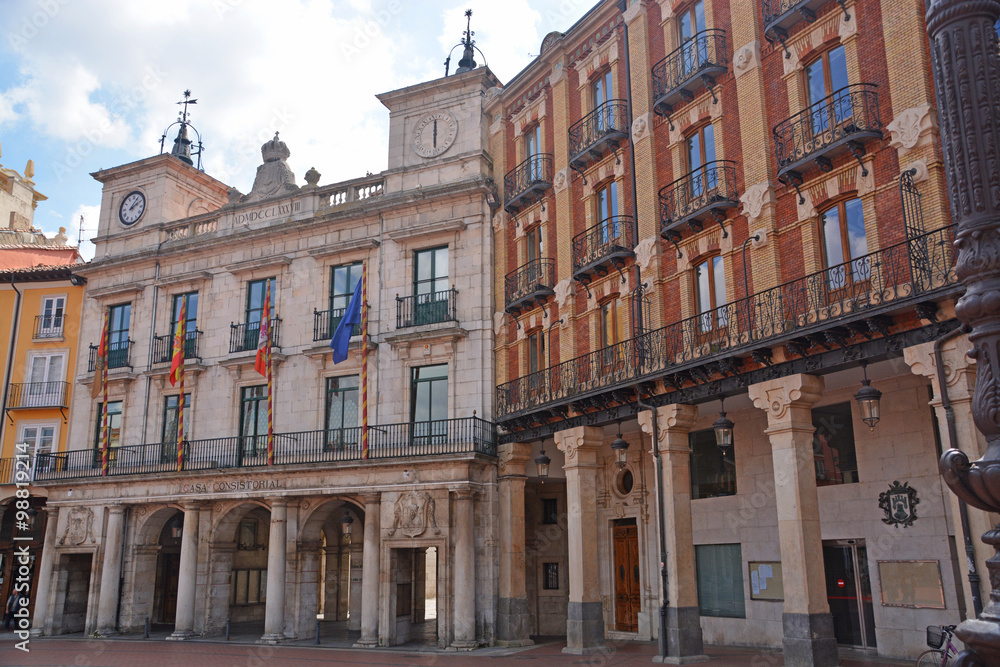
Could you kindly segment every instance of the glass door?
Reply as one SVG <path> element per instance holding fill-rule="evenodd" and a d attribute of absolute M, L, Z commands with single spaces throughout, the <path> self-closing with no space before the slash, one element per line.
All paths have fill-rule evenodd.
<path fill-rule="evenodd" d="M 828 600 L 833 620 L 835 636 L 839 644 L 869 649 L 876 648 L 876 639 L 871 588 L 866 549 L 864 539 L 823 542 L 823 548 Z"/>

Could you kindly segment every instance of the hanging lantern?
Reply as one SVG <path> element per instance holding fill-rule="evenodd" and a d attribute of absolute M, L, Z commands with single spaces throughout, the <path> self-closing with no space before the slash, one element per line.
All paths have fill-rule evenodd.
<path fill-rule="evenodd" d="M 350 513 L 345 512 L 341 519 L 342 532 L 344 536 L 351 537 L 351 529 L 354 519 Z"/>
<path fill-rule="evenodd" d="M 627 464 L 627 451 L 629 447 L 629 443 L 623 439 L 619 431 L 615 440 L 610 444 L 615 456 L 615 463 L 620 470 L 625 468 Z"/>
<path fill-rule="evenodd" d="M 862 416 L 862 420 L 873 430 L 875 426 L 880 420 L 880 401 L 882 392 L 872 387 L 870 381 L 867 377 L 867 362 L 862 362 L 862 366 L 864 374 L 864 378 L 862 382 L 862 386 L 855 395 L 855 398 L 858 403 Z"/>
<path fill-rule="evenodd" d="M 172 539 L 178 539 L 182 536 L 183 520 L 183 514 L 179 513 L 171 520 L 170 529 L 170 534 Z"/>
<path fill-rule="evenodd" d="M 717 446 L 724 451 L 733 445 L 734 422 L 727 418 L 724 408 L 724 399 L 720 399 L 720 405 L 721 409 L 719 418 L 713 424 Z"/>
<path fill-rule="evenodd" d="M 543 480 L 549 476 L 549 465 L 551 461 L 550 457 L 546 456 L 544 448 L 542 449 L 539 456 L 534 459 L 537 467 L 538 476 L 543 479 Z"/>

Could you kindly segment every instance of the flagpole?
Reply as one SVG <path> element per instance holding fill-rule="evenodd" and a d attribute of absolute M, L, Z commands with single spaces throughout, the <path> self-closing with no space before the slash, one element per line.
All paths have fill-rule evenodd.
<path fill-rule="evenodd" d="M 107 476 L 109 465 L 109 422 L 108 415 L 109 411 L 108 394 L 108 371 L 110 352 L 109 333 L 108 329 L 109 321 L 109 310 L 105 308 L 104 319 L 104 324 L 102 345 L 105 347 L 105 358 L 102 371 L 103 411 L 102 440 L 102 476 Z"/>
<path fill-rule="evenodd" d="M 182 301 L 181 310 L 179 318 L 178 328 L 181 332 L 179 349 L 180 359 L 179 373 L 180 391 L 178 413 L 177 471 L 182 471 L 184 454 L 183 448 L 184 438 L 184 414 L 185 392 L 185 370 L 186 348 L 186 314 L 187 296 L 184 296 Z"/>
<path fill-rule="evenodd" d="M 361 377 L 362 399 L 362 428 L 361 433 L 362 459 L 367 459 L 369 454 L 368 427 L 368 311 L 367 288 L 367 261 L 364 261 L 362 275 L 362 304 L 361 308 L 362 346 L 362 362 Z"/>
<path fill-rule="evenodd" d="M 268 319 L 267 326 L 267 334 L 265 356 L 267 371 L 267 424 L 268 428 L 267 439 L 267 465 L 274 465 L 273 418 L 273 407 L 272 403 L 273 397 L 272 368 L 272 330 L 270 319 L 273 306 L 270 302 L 270 280 L 267 280 L 266 297 L 265 301 L 268 306 L 266 314 Z"/>

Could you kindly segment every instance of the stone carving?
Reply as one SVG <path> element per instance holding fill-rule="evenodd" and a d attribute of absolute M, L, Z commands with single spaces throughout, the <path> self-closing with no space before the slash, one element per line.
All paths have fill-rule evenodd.
<path fill-rule="evenodd" d="M 760 46 L 759 41 L 755 40 L 737 50 L 734 56 L 734 69 L 735 77 L 738 78 L 750 70 L 759 65 L 760 58 L 759 53 Z"/>
<path fill-rule="evenodd" d="M 574 286 L 572 281 L 568 279 L 563 279 L 557 283 L 554 289 L 555 297 L 557 304 L 562 308 L 568 299 L 575 291 Z"/>
<path fill-rule="evenodd" d="M 838 34 L 842 42 L 853 36 L 857 33 L 857 29 L 856 12 L 847 12 L 846 15 L 842 13 L 840 19 Z"/>
<path fill-rule="evenodd" d="M 740 200 L 743 205 L 743 212 L 747 217 L 751 223 L 760 217 L 764 205 L 774 201 L 774 195 L 773 188 L 769 182 L 765 182 L 752 185 L 746 189 Z"/>
<path fill-rule="evenodd" d="M 875 182 L 873 162 L 869 160 L 866 164 L 864 169 L 858 168 L 856 178 L 856 188 L 858 196 L 862 196 L 875 191 Z"/>
<path fill-rule="evenodd" d="M 387 533 L 388 536 L 392 536 L 398 531 L 404 535 L 412 538 L 421 535 L 429 528 L 434 528 L 434 535 L 440 535 L 441 531 L 436 522 L 435 510 L 436 508 L 434 499 L 426 492 L 411 491 L 400 496 L 395 503 L 393 525 Z"/>
<path fill-rule="evenodd" d="M 485 92 L 483 102 L 484 106 L 490 104 L 494 100 L 501 94 L 503 90 L 501 86 L 495 86 L 490 88 Z"/>
<path fill-rule="evenodd" d="M 493 323 L 494 331 L 495 335 L 499 335 L 503 328 L 506 323 L 507 313 L 498 311 L 494 313 L 493 319 Z"/>
<path fill-rule="evenodd" d="M 312 187 L 316 187 L 320 179 L 321 175 L 315 168 L 316 167 L 311 167 L 304 176 L 308 186 Z"/>
<path fill-rule="evenodd" d="M 793 403 L 802 403 L 806 405 L 812 405 L 821 397 L 825 385 L 822 377 L 803 374 L 798 374 L 750 385 L 748 393 L 756 408 L 769 412 L 768 417 L 770 423 L 779 422 L 784 419 Z"/>
<path fill-rule="evenodd" d="M 782 59 L 784 69 L 784 73 L 786 76 L 802 69 L 803 65 L 800 61 L 798 50 L 793 45 L 789 50 L 790 55 Z"/>
<path fill-rule="evenodd" d="M 239 202 L 243 196 L 241 192 L 235 187 L 231 187 L 227 192 L 228 203 L 234 204 Z"/>
<path fill-rule="evenodd" d="M 556 193 L 562 192 L 564 190 L 568 187 L 569 181 L 566 168 L 565 168 L 555 173 L 553 180 L 553 188 Z"/>
<path fill-rule="evenodd" d="M 633 142 L 636 142 L 650 135 L 648 131 L 650 125 L 649 120 L 650 114 L 648 112 L 639 116 L 633 121 L 631 129 Z"/>
<path fill-rule="evenodd" d="M 657 253 L 657 241 L 656 237 L 647 237 L 638 243 L 634 250 L 636 257 L 636 262 L 642 270 L 646 270 L 650 264 L 651 260 Z"/>
<path fill-rule="evenodd" d="M 909 486 L 909 482 L 900 483 L 899 481 L 894 481 L 888 490 L 881 493 L 878 499 L 878 504 L 884 513 L 883 523 L 905 527 L 912 526 L 917 517 L 916 508 L 919 502 L 916 490 Z"/>
<path fill-rule="evenodd" d="M 798 216 L 797 221 L 803 221 L 814 217 L 818 214 L 812 199 L 812 194 L 808 191 L 803 191 L 801 194 L 801 199 L 797 197 L 796 200 L 797 212 Z"/>
<path fill-rule="evenodd" d="M 35 174 L 35 169 L 33 159 L 29 159 L 27 162 L 23 173 L 26 181 L 32 181 Z"/>
<path fill-rule="evenodd" d="M 75 507 L 69 513 L 64 532 L 58 543 L 61 545 L 79 546 L 89 539 L 92 543 L 95 541 L 92 533 L 94 518 L 94 514 L 92 509 L 88 507 Z"/>
<path fill-rule="evenodd" d="M 290 155 L 290 151 L 284 142 L 280 141 L 276 132 L 273 139 L 263 144 L 261 148 L 262 157 L 264 161 L 262 165 L 258 167 L 254 183 L 251 192 L 241 199 L 245 201 L 257 201 L 293 193 L 299 190 L 295 183 L 295 176 L 286 161 Z"/>
<path fill-rule="evenodd" d="M 561 39 L 563 35 L 558 31 L 552 31 L 543 38 L 540 49 L 540 54 L 544 54 L 555 45 L 555 43 Z"/>
<path fill-rule="evenodd" d="M 915 170 L 915 172 L 912 177 L 914 183 L 919 183 L 929 179 L 929 171 L 925 160 L 918 160 L 911 163 L 904 168 L 904 171 Z"/>
<path fill-rule="evenodd" d="M 908 150 L 914 148 L 923 136 L 936 131 L 937 125 L 936 111 L 928 103 L 904 110 L 890 123 L 886 126 L 891 134 L 890 145 L 899 150 Z"/>

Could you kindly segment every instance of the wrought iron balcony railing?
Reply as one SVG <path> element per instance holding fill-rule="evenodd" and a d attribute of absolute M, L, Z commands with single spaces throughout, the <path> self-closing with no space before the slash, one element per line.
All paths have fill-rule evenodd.
<path fill-rule="evenodd" d="M 133 344 L 132 340 L 125 340 L 108 344 L 108 353 L 107 368 L 110 370 L 121 368 L 132 368 L 130 361 L 130 351 Z M 96 370 L 98 345 L 89 345 L 88 372 L 93 372 Z"/>
<path fill-rule="evenodd" d="M 569 130 L 569 143 L 570 163 L 574 168 L 581 169 L 591 162 L 600 159 L 608 149 L 615 150 L 629 137 L 630 124 L 627 101 L 615 99 L 603 103 L 582 119 L 571 126 Z"/>
<path fill-rule="evenodd" d="M 655 113 L 669 117 L 679 103 L 692 101 L 696 90 L 703 86 L 712 91 L 715 86 L 715 77 L 726 72 L 728 65 L 725 31 L 713 29 L 699 32 L 652 67 L 654 109 Z"/>
<path fill-rule="evenodd" d="M 171 363 L 173 354 L 173 335 L 165 335 L 163 336 L 155 336 L 153 342 L 153 352 L 151 364 L 154 366 Z M 187 359 L 200 359 L 200 337 L 203 333 L 199 330 L 195 330 L 186 332 L 184 344 L 185 348 L 184 353 Z"/>
<path fill-rule="evenodd" d="M 577 235 L 573 239 L 573 252 L 574 278 L 588 283 L 590 275 L 594 273 L 602 275 L 606 274 L 610 266 L 621 267 L 627 257 L 633 257 L 635 244 L 634 222 L 632 216 L 613 216 Z"/>
<path fill-rule="evenodd" d="M 541 199 L 547 190 L 551 189 L 553 176 L 553 156 L 549 154 L 537 154 L 529 157 L 506 174 L 504 180 L 505 210 L 512 215 Z"/>
<path fill-rule="evenodd" d="M 725 216 L 725 211 L 737 207 L 739 203 L 739 195 L 736 188 L 736 162 L 721 160 L 707 163 L 673 182 L 660 190 L 659 195 L 661 214 L 661 237 L 675 240 L 681 236 L 677 228 L 686 223 L 695 231 L 700 231 L 703 227 L 703 220 L 710 216 L 721 223 Z"/>
<path fill-rule="evenodd" d="M 33 338 L 38 339 L 59 338 L 63 336 L 64 315 L 39 315 L 34 317 L 34 327 Z"/>
<path fill-rule="evenodd" d="M 313 341 L 330 341 L 340 322 L 345 312 L 346 308 L 340 308 L 321 311 L 314 310 Z M 352 329 L 351 336 L 361 336 L 361 326 L 359 322 Z"/>
<path fill-rule="evenodd" d="M 762 0 L 762 7 L 764 31 L 765 36 L 770 42 L 779 41 L 786 50 L 785 44 L 788 38 L 788 30 L 796 24 L 802 21 L 813 23 L 817 17 L 817 11 L 833 0 Z M 841 7 L 845 15 L 847 15 L 846 0 L 835 0 Z"/>
<path fill-rule="evenodd" d="M 717 308 L 498 386 L 496 395 L 497 415 L 504 420 L 556 404 L 565 403 L 641 381 L 650 380 L 705 363 L 722 356 L 794 340 L 836 326 L 846 326 L 926 299 L 956 285 L 954 240 L 954 226 L 948 226 Z"/>
<path fill-rule="evenodd" d="M 550 297 L 554 295 L 555 277 L 555 261 L 551 259 L 537 259 L 528 262 L 505 276 L 505 309 L 515 317 L 523 310 L 527 310 L 543 303 Z"/>
<path fill-rule="evenodd" d="M 10 484 L 14 483 L 15 458 L 2 458 L 0 461 L 0 485 Z"/>
<path fill-rule="evenodd" d="M 260 333 L 260 321 L 247 323 L 231 324 L 231 331 L 229 353 L 235 353 L 254 351 L 258 348 Z M 280 347 L 280 329 L 281 319 L 276 317 L 271 319 L 271 347 Z"/>
<path fill-rule="evenodd" d="M 477 454 L 496 457 L 496 429 L 493 423 L 473 417 L 425 422 L 374 425 L 369 427 L 369 459 Z M 274 434 L 274 465 L 298 465 L 362 460 L 360 428 L 337 429 Z M 185 441 L 181 470 L 213 470 L 267 466 L 267 436 L 258 436 L 217 438 Z M 161 474 L 178 470 L 177 442 L 114 446 L 109 453 L 109 476 Z M 38 454 L 35 480 L 65 480 L 101 476 L 101 451 L 94 448 L 54 454 Z"/>
<path fill-rule="evenodd" d="M 68 394 L 69 382 L 33 382 L 31 383 L 13 383 L 9 385 L 6 409 L 48 408 L 68 408 Z"/>
<path fill-rule="evenodd" d="M 397 310 L 396 329 L 457 320 L 456 299 L 458 291 L 453 288 L 433 293 L 421 294 L 405 297 L 396 296 Z"/>
<path fill-rule="evenodd" d="M 779 124 L 773 129 L 779 180 L 797 185 L 802 183 L 801 173 L 810 161 L 823 171 L 829 171 L 832 167 L 830 158 L 848 149 L 860 163 L 865 151 L 862 141 L 882 137 L 883 124 L 880 117 L 878 96 L 875 84 L 862 83 L 848 86 L 817 102 Z"/>

